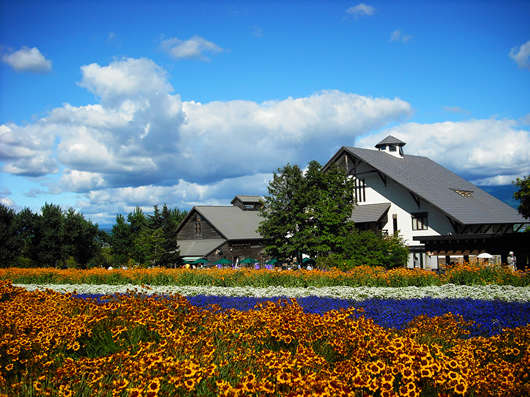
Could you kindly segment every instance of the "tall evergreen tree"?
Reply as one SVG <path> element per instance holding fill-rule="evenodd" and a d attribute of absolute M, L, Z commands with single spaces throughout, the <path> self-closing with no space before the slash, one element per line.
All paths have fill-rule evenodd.
<path fill-rule="evenodd" d="M 0 267 L 15 266 L 17 257 L 22 254 L 23 242 L 17 231 L 17 221 L 16 223 L 17 216 L 14 210 L 0 203 Z"/>
<path fill-rule="evenodd" d="M 86 220 L 83 216 L 71 208 L 66 213 L 64 221 L 65 239 L 65 245 L 66 255 L 74 258 L 77 264 L 81 265 L 81 267 L 86 267 L 89 260 L 97 255 L 101 246 L 98 241 L 98 227 L 91 222 Z"/>
<path fill-rule="evenodd" d="M 126 264 L 132 256 L 132 249 L 133 241 L 131 233 L 131 229 L 129 225 L 122 214 L 118 214 L 116 218 L 116 222 L 112 229 L 111 236 L 111 251 L 115 263 L 120 264 Z"/>
<path fill-rule="evenodd" d="M 41 209 L 42 214 L 39 218 L 38 225 L 38 233 L 40 237 L 37 246 L 37 261 L 40 266 L 51 266 L 58 267 L 66 258 L 64 224 L 64 219 L 63 212 L 59 206 L 52 204 L 46 203 Z"/>
<path fill-rule="evenodd" d="M 304 248 L 304 243 L 298 233 L 301 229 L 306 219 L 305 211 L 306 204 L 303 192 L 304 186 L 304 179 L 302 171 L 297 165 L 292 165 L 288 164 L 273 174 L 273 178 L 268 186 L 268 191 L 269 195 L 265 197 L 265 203 L 261 210 L 261 214 L 264 219 L 260 225 L 258 230 L 265 240 L 267 252 L 271 255 L 280 259 L 286 259 L 296 257 L 300 257 Z"/>
<path fill-rule="evenodd" d="M 176 212 L 168 209 L 167 205 L 164 204 L 161 215 L 162 221 L 162 254 L 160 258 L 160 265 L 167 266 L 171 264 L 180 264 L 180 253 L 177 244 L 177 229 L 180 222 L 178 221 L 180 213 L 180 211 Z"/>

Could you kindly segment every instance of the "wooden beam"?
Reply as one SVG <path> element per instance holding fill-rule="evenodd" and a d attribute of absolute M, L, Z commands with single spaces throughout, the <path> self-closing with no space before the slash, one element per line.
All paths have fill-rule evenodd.
<path fill-rule="evenodd" d="M 409 189 L 409 192 L 412 197 L 416 203 L 418 208 L 420 208 L 420 198 L 411 191 Z"/>

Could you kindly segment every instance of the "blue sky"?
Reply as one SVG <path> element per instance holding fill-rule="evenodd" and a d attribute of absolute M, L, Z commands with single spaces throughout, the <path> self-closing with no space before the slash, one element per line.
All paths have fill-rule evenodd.
<path fill-rule="evenodd" d="M 503 198 L 509 195 L 509 184 L 515 177 L 529 174 L 530 84 L 530 2 L 522 1 L 397 2 L 296 1 L 290 2 L 236 1 L 232 2 L 104 1 L 0 1 L 0 200 L 18 210 L 27 206 L 36 211 L 47 201 L 75 208 L 99 224 L 112 223 L 116 213 L 163 203 L 185 209 L 199 203 L 226 204 L 236 194 L 264 194 L 271 172 L 289 162 L 304 166 L 312 159 L 325 162 L 343 145 L 369 147 L 390 133 L 407 142 L 406 153 L 425 155 Z"/>

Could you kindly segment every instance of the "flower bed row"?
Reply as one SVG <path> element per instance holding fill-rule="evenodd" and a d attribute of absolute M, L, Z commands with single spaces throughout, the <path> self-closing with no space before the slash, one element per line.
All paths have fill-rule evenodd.
<path fill-rule="evenodd" d="M 530 286 L 530 273 L 516 272 L 500 267 L 489 267 L 474 265 L 459 265 L 440 276 L 431 270 L 409 269 L 402 268 L 390 270 L 380 267 L 361 266 L 347 272 L 335 270 L 290 271 L 242 269 L 170 269 L 164 268 L 142 269 L 116 269 L 110 270 L 100 269 L 79 270 L 75 269 L 33 268 L 12 268 L 0 269 L 0 280 L 10 280 L 16 283 L 35 284 L 107 284 L 120 285 L 131 284 L 197 286 L 239 287 L 244 286 L 262 287 L 281 286 L 285 287 L 368 286 L 395 287 L 441 285 L 449 283 L 460 285 L 482 285 L 491 284 L 521 286 Z"/>
<path fill-rule="evenodd" d="M 346 286 L 330 287 L 295 287 L 291 288 L 283 287 L 266 287 L 262 288 L 249 286 L 242 287 L 188 286 L 140 286 L 131 284 L 125 285 L 62 284 L 14 284 L 29 290 L 41 290 L 50 289 L 64 293 L 95 294 L 106 294 L 125 293 L 133 291 L 143 294 L 151 294 L 166 295 L 177 294 L 185 296 L 205 295 L 222 296 L 240 296 L 264 298 L 286 297 L 293 298 L 298 298 L 311 296 L 335 298 L 349 300 L 382 299 L 410 299 L 427 298 L 450 299 L 467 299 L 513 301 L 526 302 L 530 301 L 530 287 L 521 287 L 493 285 L 479 285 L 471 286 L 448 284 L 438 286 L 416 287 L 350 287 Z"/>
<path fill-rule="evenodd" d="M 408 396 L 450 394 L 469 395 L 529 395 L 530 379 L 527 369 L 530 364 L 530 325 L 506 329 L 490 337 L 471 337 L 472 324 L 460 316 L 449 313 L 438 317 L 420 316 L 401 329 L 381 327 L 354 307 L 318 314 L 305 309 L 297 301 L 266 302 L 251 310 L 222 309 L 219 305 L 204 309 L 179 296 L 113 295 L 105 302 L 78 298 L 52 291 L 29 291 L 0 281 L 0 390 L 11 395 L 99 395 L 103 396 L 178 395 L 357 395 Z M 209 305 L 204 296 L 195 296 L 198 305 Z M 500 310 L 482 301 L 484 311 Z M 511 303 L 522 307 L 522 314 L 528 316 L 528 307 L 521 303 Z"/>

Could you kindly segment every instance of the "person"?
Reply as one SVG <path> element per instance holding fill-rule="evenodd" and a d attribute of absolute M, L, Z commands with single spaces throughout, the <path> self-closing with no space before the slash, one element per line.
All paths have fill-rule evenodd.
<path fill-rule="evenodd" d="M 517 270 L 516 257 L 513 251 L 510 251 L 508 256 L 507 259 L 508 267 L 513 271 Z"/>

